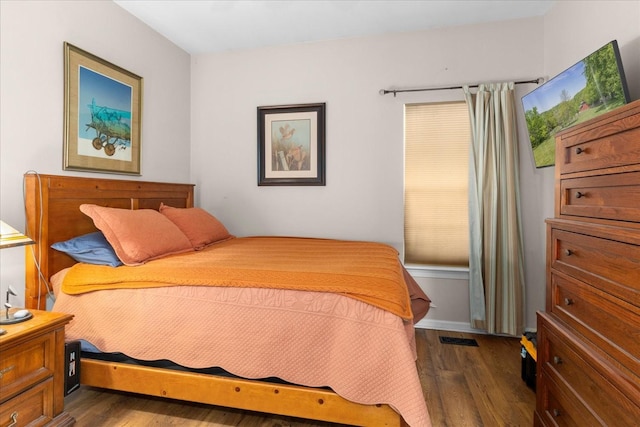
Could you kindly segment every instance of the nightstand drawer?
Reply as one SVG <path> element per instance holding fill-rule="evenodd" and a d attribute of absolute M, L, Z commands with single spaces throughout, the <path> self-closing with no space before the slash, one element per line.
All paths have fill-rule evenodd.
<path fill-rule="evenodd" d="M 550 246 L 549 245 L 550 267 L 574 277 L 603 291 L 628 301 L 635 305 L 640 305 L 640 275 L 638 266 L 640 262 L 640 246 L 613 240 L 552 228 Z"/>
<path fill-rule="evenodd" d="M 49 397 L 53 391 L 53 380 L 51 378 L 29 389 L 23 393 L 15 397 L 0 405 L 0 426 L 7 426 L 16 421 L 15 427 L 29 425 L 29 427 L 41 426 L 51 421 L 53 417 L 53 408 Z"/>
<path fill-rule="evenodd" d="M 545 349 L 539 364 L 548 376 L 552 378 L 556 383 L 573 390 L 581 390 L 581 401 L 590 412 L 597 414 L 606 425 L 634 425 L 640 418 L 640 409 L 633 399 L 640 397 L 640 390 L 630 389 L 628 383 L 613 384 L 611 381 L 621 380 L 622 376 L 614 367 L 592 355 L 580 345 L 578 339 L 566 333 L 562 333 L 551 323 L 545 323 L 538 336 Z M 609 374 L 616 373 L 609 378 L 604 377 L 605 373 Z M 623 392 L 618 386 L 625 386 L 627 390 Z"/>
<path fill-rule="evenodd" d="M 20 345 L 2 350 L 2 356 L 0 359 L 0 402 L 8 399 L 34 384 L 53 375 L 55 356 L 54 352 L 55 346 L 53 334 L 47 334 L 35 338 Z"/>
<path fill-rule="evenodd" d="M 551 282 L 552 301 L 551 312 L 574 329 L 603 350 L 619 364 L 633 373 L 636 382 L 640 377 L 640 343 L 637 338 L 637 333 L 640 329 L 640 315 L 638 308 L 603 292 L 598 292 L 591 287 L 577 280 L 552 273 Z"/>

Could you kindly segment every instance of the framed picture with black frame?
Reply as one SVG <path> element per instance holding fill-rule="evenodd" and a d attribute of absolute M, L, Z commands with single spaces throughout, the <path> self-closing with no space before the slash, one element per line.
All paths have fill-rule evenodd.
<path fill-rule="evenodd" d="M 257 107 L 258 129 L 258 186 L 326 186 L 325 167 L 325 131 L 326 103 L 313 103 L 309 104 L 271 106 Z"/>

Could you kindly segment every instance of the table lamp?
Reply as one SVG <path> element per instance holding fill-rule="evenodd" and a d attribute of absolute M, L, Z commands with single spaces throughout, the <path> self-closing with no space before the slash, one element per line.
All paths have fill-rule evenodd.
<path fill-rule="evenodd" d="M 32 244 L 34 244 L 34 241 L 11 226 L 0 220 L 0 249 L 8 248 Z M 4 303 L 4 310 L 0 312 L 0 325 L 18 323 L 27 320 L 33 316 L 28 310 L 19 310 L 14 313 L 9 313 L 9 310 L 12 306 L 9 300 L 10 296 L 16 296 L 17 294 L 10 285 L 6 293 L 6 300 Z"/>

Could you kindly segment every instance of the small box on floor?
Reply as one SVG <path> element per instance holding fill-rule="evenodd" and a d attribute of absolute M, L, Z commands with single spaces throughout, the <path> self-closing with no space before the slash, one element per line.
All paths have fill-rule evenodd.
<path fill-rule="evenodd" d="M 536 364 L 537 360 L 536 341 L 536 332 L 527 332 L 523 334 L 521 341 L 521 355 L 522 361 L 521 376 L 529 388 L 535 391 L 536 389 Z"/>
<path fill-rule="evenodd" d="M 80 341 L 71 341 L 65 343 L 65 396 L 69 395 L 72 392 L 79 388 L 80 384 Z"/>

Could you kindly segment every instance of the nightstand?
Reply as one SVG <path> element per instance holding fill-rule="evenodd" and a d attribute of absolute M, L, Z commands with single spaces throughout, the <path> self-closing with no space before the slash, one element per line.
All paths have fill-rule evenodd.
<path fill-rule="evenodd" d="M 64 405 L 65 325 L 72 319 L 73 315 L 34 310 L 30 310 L 34 318 L 17 324 L 1 325 L 7 333 L 0 336 L 0 426 L 72 426 L 76 420 L 63 411 Z"/>

